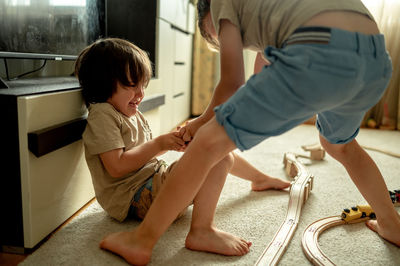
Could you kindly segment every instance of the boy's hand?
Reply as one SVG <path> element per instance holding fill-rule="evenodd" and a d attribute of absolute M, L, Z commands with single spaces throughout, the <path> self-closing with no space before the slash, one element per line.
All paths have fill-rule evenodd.
<path fill-rule="evenodd" d="M 180 137 L 185 143 L 187 146 L 189 143 L 191 138 L 190 138 L 186 135 L 187 133 L 186 134 L 187 129 L 186 125 L 189 123 L 187 122 L 186 121 L 185 126 L 182 127 L 180 126 L 177 127 L 176 136 Z"/>
<path fill-rule="evenodd" d="M 169 150 L 182 151 L 186 148 L 186 147 L 185 143 L 179 135 L 179 132 L 173 132 L 162 135 L 160 135 L 157 139 L 159 143 L 161 151 Z"/>
<path fill-rule="evenodd" d="M 184 127 L 178 127 L 177 130 L 179 130 L 179 134 L 186 144 L 189 144 L 190 142 L 193 138 L 196 132 L 203 124 L 202 120 L 198 118 L 191 120 L 186 122 Z"/>

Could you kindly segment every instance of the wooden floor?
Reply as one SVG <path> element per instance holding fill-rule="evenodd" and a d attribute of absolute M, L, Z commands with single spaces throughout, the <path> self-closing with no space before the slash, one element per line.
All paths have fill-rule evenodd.
<path fill-rule="evenodd" d="M 29 256 L 29 252 L 28 254 L 16 254 L 1 252 L 0 250 L 0 266 L 16 266 Z M 35 249 L 36 249 L 46 241 L 59 230 L 67 224 L 78 215 L 85 209 L 95 201 L 95 199 L 92 199 L 72 216 L 60 226 L 49 235 L 44 242 L 40 243 L 39 246 L 35 247 Z"/>
<path fill-rule="evenodd" d="M 10 266 L 18 265 L 20 263 L 28 256 L 26 255 L 21 255 L 5 253 L 0 252 L 0 265 L 5 266 L 5 265 Z"/>

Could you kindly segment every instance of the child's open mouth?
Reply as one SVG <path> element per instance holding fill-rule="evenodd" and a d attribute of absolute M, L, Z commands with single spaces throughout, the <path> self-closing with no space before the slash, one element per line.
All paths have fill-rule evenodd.
<path fill-rule="evenodd" d="M 133 101 L 129 102 L 129 106 L 132 107 L 137 108 L 140 102 L 139 100 L 137 101 Z"/>

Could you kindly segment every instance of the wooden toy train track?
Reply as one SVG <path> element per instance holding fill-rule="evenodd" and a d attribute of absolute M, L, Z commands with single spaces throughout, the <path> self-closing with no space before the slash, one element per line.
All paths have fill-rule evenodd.
<path fill-rule="evenodd" d="M 319 235 L 323 233 L 325 230 L 335 226 L 347 224 L 358 223 L 366 220 L 375 218 L 375 215 L 370 206 L 366 205 L 359 205 L 348 209 L 344 209 L 340 216 L 332 216 L 320 219 L 310 224 L 304 231 L 302 239 L 302 247 L 305 254 L 310 261 L 315 265 L 335 265 L 322 251 L 319 246 L 318 241 Z M 395 153 L 376 148 L 362 145 L 362 148 L 375 151 L 394 157 L 400 158 L 400 154 Z M 400 206 L 400 190 L 389 191 L 389 193 L 392 201 L 395 206 Z M 318 144 L 312 145 L 314 151 L 318 150 Z"/>
<path fill-rule="evenodd" d="M 334 226 L 345 224 L 345 221 L 341 219 L 341 216 L 330 216 L 332 217 L 327 217 L 316 221 L 309 225 L 305 230 L 303 234 L 302 241 L 302 247 L 305 254 L 310 261 L 315 265 L 335 265 L 322 251 L 319 246 L 318 242 L 318 238 L 321 233 L 327 229 Z"/>
<path fill-rule="evenodd" d="M 335 226 L 347 224 L 352 223 L 358 223 L 370 219 L 370 217 L 366 217 L 355 219 L 350 221 L 346 221 L 340 216 L 332 216 L 324 218 L 318 220 L 309 225 L 305 230 L 303 234 L 302 241 L 302 245 L 303 251 L 309 260 L 315 265 L 327 266 L 331 265 L 335 265 L 322 251 L 319 246 L 318 241 L 319 235 L 327 229 Z"/>
<path fill-rule="evenodd" d="M 263 252 L 256 263 L 256 265 L 276 265 L 285 251 L 288 244 L 293 236 L 297 226 L 303 205 L 307 199 L 312 188 L 313 177 L 297 159 L 296 155 L 292 153 L 285 153 L 284 160 L 285 170 L 290 177 L 294 178 L 290 190 L 290 196 L 286 218 L 272 240 Z M 323 154 L 322 153 L 318 157 L 323 158 Z M 303 149 L 307 151 L 307 149 L 303 147 Z"/>
<path fill-rule="evenodd" d="M 284 165 L 287 173 L 293 180 L 290 190 L 290 196 L 288 210 L 284 221 L 270 243 L 265 249 L 262 254 L 258 259 L 255 265 L 259 266 L 263 265 L 276 265 L 279 261 L 286 249 L 296 230 L 303 204 L 307 200 L 313 185 L 313 176 L 307 172 L 306 168 L 297 160 L 297 156 L 314 160 L 322 160 L 325 155 L 325 150 L 318 144 L 314 145 L 302 146 L 304 151 L 310 152 L 310 156 L 288 153 L 284 154 Z M 315 265 L 335 265 L 322 251 L 319 247 L 318 240 L 319 235 L 327 229 L 334 226 L 365 221 L 376 217 L 369 205 L 360 205 L 349 209 L 345 209 L 340 216 L 333 216 L 324 218 L 316 221 L 309 225 L 303 233 L 302 244 L 303 250 L 310 261 Z M 400 206 L 400 189 L 393 192 L 389 191 L 392 201 L 395 205 Z M 396 157 L 400 157 L 400 155 L 368 147 L 363 147 L 365 148 L 381 152 Z"/>
<path fill-rule="evenodd" d="M 318 239 L 320 234 L 331 227 L 340 225 L 356 223 L 362 222 L 366 220 L 375 218 L 375 214 L 372 209 L 369 205 L 358 205 L 349 209 L 344 209 L 340 216 L 333 216 L 320 219 L 310 224 L 305 230 L 302 237 L 302 247 L 305 254 L 310 261 L 315 265 L 320 265 L 326 266 L 335 265 L 322 251 L 318 243 Z M 395 206 L 400 206 L 400 190 L 394 190 L 394 192 L 390 191 L 389 192 L 392 201 Z"/>

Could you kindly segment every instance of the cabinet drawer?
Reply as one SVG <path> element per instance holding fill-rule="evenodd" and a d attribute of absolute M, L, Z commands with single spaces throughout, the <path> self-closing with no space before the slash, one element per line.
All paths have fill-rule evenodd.
<path fill-rule="evenodd" d="M 191 85 L 190 82 L 191 72 L 190 74 L 191 68 L 186 64 L 184 65 L 174 65 L 173 70 L 174 79 L 173 84 L 173 95 L 175 95 L 181 93 L 186 93 L 186 97 L 190 93 L 190 89 Z"/>
<path fill-rule="evenodd" d="M 24 247 L 32 248 L 94 197 L 90 173 L 85 162 L 83 142 L 80 140 L 37 158 L 28 148 L 28 133 L 48 127 L 53 126 L 85 116 L 87 111 L 82 99 L 80 90 L 67 91 L 29 96 L 18 97 L 18 117 L 20 152 L 21 184 L 24 238 Z"/>
<path fill-rule="evenodd" d="M 176 0 L 176 12 L 175 25 L 179 28 L 185 31 L 187 31 L 187 22 L 188 4 L 188 0 Z"/>
<path fill-rule="evenodd" d="M 80 89 L 75 90 L 51 93 L 28 96 L 24 96 L 18 97 L 19 120 L 24 120 L 26 129 L 29 132 L 35 131 L 44 128 L 67 122 L 86 115 L 87 110 L 82 98 Z"/>
<path fill-rule="evenodd" d="M 178 30 L 174 30 L 175 36 L 175 63 L 180 63 L 182 62 L 187 63 L 189 62 L 191 58 L 192 44 L 192 35 L 184 33 Z"/>
<path fill-rule="evenodd" d="M 174 124 L 177 125 L 183 122 L 189 118 L 190 116 L 190 96 L 187 92 L 183 92 L 183 93 L 176 94 L 173 99 L 173 112 Z"/>
<path fill-rule="evenodd" d="M 187 31 L 187 19 L 188 15 L 189 1 L 187 0 L 159 0 L 159 17 L 163 19 L 182 30 Z"/>
<path fill-rule="evenodd" d="M 188 7 L 187 18 L 187 31 L 192 34 L 196 33 L 195 32 L 196 26 L 196 9 L 193 4 L 189 3 Z"/>
<path fill-rule="evenodd" d="M 176 4 L 177 0 L 159 0 L 159 17 L 165 20 L 170 23 L 175 24 L 176 8 Z"/>

